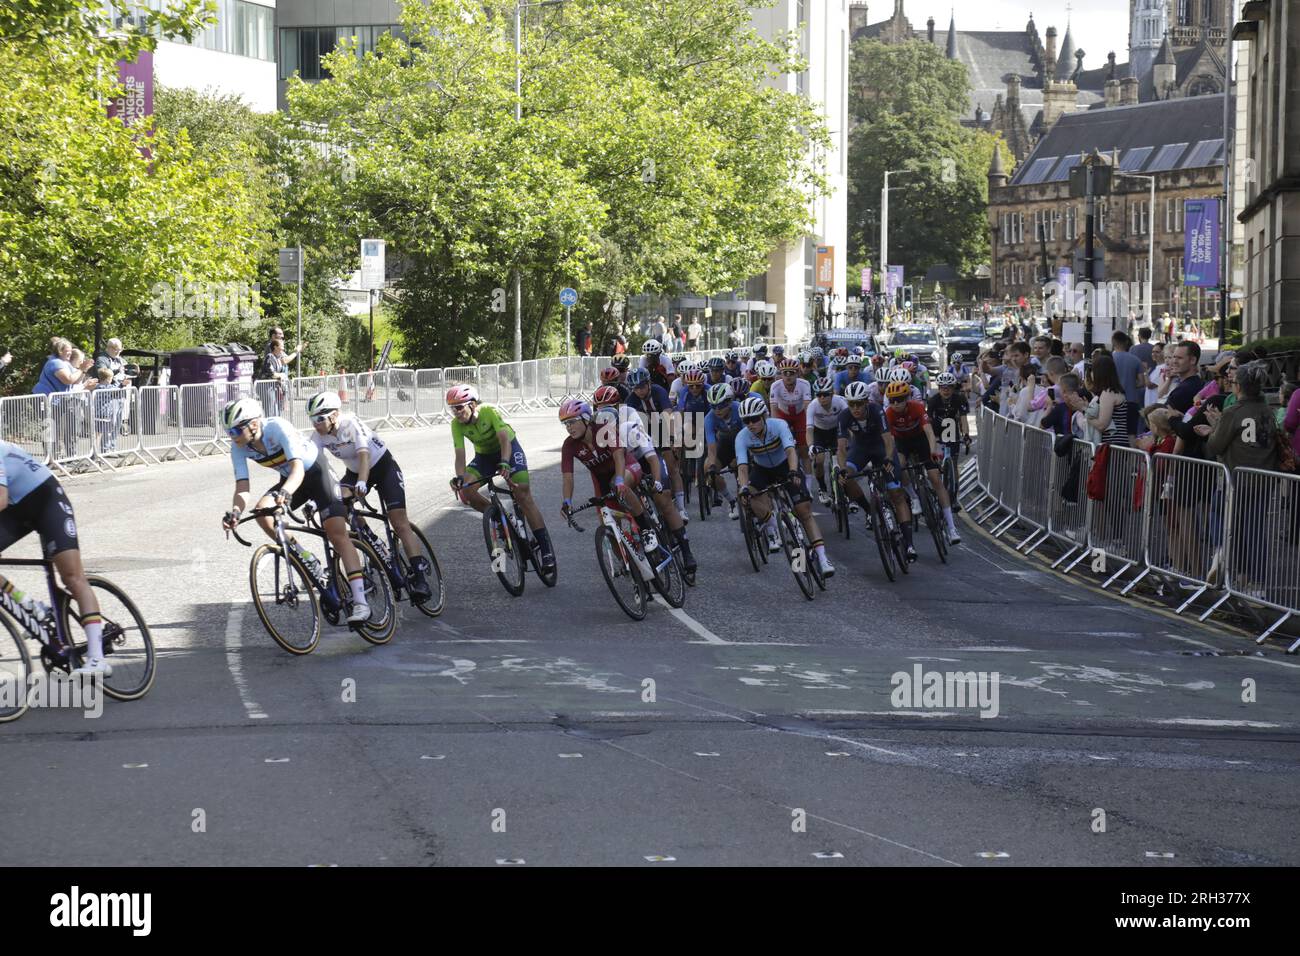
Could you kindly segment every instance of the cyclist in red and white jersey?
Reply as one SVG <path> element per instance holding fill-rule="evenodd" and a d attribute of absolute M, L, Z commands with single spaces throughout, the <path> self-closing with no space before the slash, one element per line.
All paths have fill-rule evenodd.
<path fill-rule="evenodd" d="M 806 412 L 813 402 L 812 385 L 800 376 L 801 365 L 795 358 L 783 358 L 778 366 L 780 377 L 771 384 L 768 393 L 768 401 L 772 416 L 787 423 L 795 437 L 797 453 L 804 473 L 807 490 L 811 496 L 814 486 L 813 471 L 808 442 Z"/>
<path fill-rule="evenodd" d="M 910 386 L 901 382 L 891 382 L 886 389 L 886 397 L 889 403 L 885 413 L 886 423 L 894 440 L 898 455 L 904 461 L 910 459 L 923 465 L 940 504 L 950 541 L 954 544 L 960 543 L 960 536 L 955 525 L 950 501 L 942 481 L 940 467 L 942 456 L 924 403 L 910 397 Z"/>

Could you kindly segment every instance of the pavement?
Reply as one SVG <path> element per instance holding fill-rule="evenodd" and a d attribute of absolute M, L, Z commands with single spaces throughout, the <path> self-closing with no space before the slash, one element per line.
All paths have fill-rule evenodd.
<path fill-rule="evenodd" d="M 249 600 L 247 551 L 219 530 L 233 488 L 229 460 L 221 456 L 69 480 L 88 568 L 124 586 L 147 616 L 159 653 L 157 682 L 141 701 L 107 704 L 96 720 L 71 709 L 35 709 L 0 728 L 1 792 L 11 810 L 0 822 L 0 863 L 112 865 L 709 865 L 1104 866 L 1295 865 L 1300 859 L 1295 820 L 1300 809 L 1300 663 L 1240 637 L 1070 583 L 972 532 L 942 566 L 922 533 L 913 572 L 890 584 L 860 523 L 846 543 L 820 515 L 837 573 L 827 591 L 806 602 L 779 554 L 757 575 L 749 565 L 738 526 L 719 513 L 688 526 L 701 571 L 682 612 L 657 603 L 639 624 L 618 609 L 597 568 L 591 534 L 569 531 L 558 516 L 560 427 L 552 415 L 514 419 L 559 554 L 559 586 L 549 590 L 531 573 L 522 597 L 510 598 L 490 570 L 478 516 L 452 499 L 450 430 L 445 426 L 384 433 L 405 474 L 412 515 L 433 542 L 449 585 L 446 613 L 431 620 L 406 607 L 392 643 L 374 648 L 342 628 L 328 628 L 315 654 L 293 658 L 270 641 Z M 930 672 L 968 675 L 983 701 L 898 697 Z M 26 590 L 40 589 L 39 576 L 13 574 Z M 30 538 L 5 556 L 35 555 Z"/>

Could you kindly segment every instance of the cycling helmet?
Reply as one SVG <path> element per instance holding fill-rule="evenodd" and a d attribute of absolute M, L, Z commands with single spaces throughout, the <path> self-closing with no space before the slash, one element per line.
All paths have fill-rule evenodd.
<path fill-rule="evenodd" d="M 801 368 L 799 361 L 793 358 L 783 358 L 779 364 L 778 369 L 783 372 L 788 371 L 798 372 Z"/>
<path fill-rule="evenodd" d="M 890 370 L 888 376 L 888 382 L 895 383 L 906 384 L 910 386 L 912 377 L 910 372 L 903 366 L 897 366 Z"/>
<path fill-rule="evenodd" d="M 601 370 L 600 377 L 601 382 L 607 384 L 611 384 L 618 381 L 621 374 L 620 369 L 612 365 Z M 629 380 L 632 374 L 629 373 Z"/>
<path fill-rule="evenodd" d="M 863 360 L 861 356 L 857 354 L 850 354 L 844 361 L 845 366 L 856 365 L 860 367 L 863 363 Z"/>
<path fill-rule="evenodd" d="M 705 377 L 704 373 L 694 369 L 683 374 L 683 380 L 687 386 L 694 385 L 703 385 L 705 381 Z"/>
<path fill-rule="evenodd" d="M 326 390 L 313 395 L 307 402 L 306 410 L 308 417 L 314 417 L 341 410 L 341 404 L 337 392 Z"/>
<path fill-rule="evenodd" d="M 898 398 L 910 397 L 911 393 L 911 387 L 909 383 L 895 381 L 887 385 L 885 391 L 885 397 L 891 401 Z"/>
<path fill-rule="evenodd" d="M 559 419 L 562 424 L 574 419 L 580 419 L 590 422 L 594 416 L 594 412 L 588 403 L 580 399 L 572 398 L 564 400 L 559 408 Z"/>
<path fill-rule="evenodd" d="M 825 356 L 825 350 L 819 346 L 814 346 L 811 350 L 812 355 L 815 359 L 819 359 Z"/>
<path fill-rule="evenodd" d="M 739 360 L 739 353 L 735 350 L 729 350 L 725 354 L 724 364 L 736 362 Z"/>
<path fill-rule="evenodd" d="M 663 346 L 658 340 L 653 338 L 647 340 L 643 343 L 642 350 L 645 355 L 656 355 L 663 352 Z"/>
<path fill-rule="evenodd" d="M 847 359 L 842 356 L 834 356 L 829 363 L 832 370 L 837 371 L 843 370 L 847 364 Z"/>
<path fill-rule="evenodd" d="M 754 347 L 752 355 L 764 357 L 768 354 L 768 349 L 766 345 L 761 344 Z"/>
<path fill-rule="evenodd" d="M 765 359 L 755 363 L 754 372 L 759 378 L 768 379 L 776 377 L 777 373 L 775 365 L 771 362 Z"/>
<path fill-rule="evenodd" d="M 885 359 L 883 355 L 877 354 L 871 357 L 871 363 L 874 368 L 878 368 L 885 363 Z"/>
<path fill-rule="evenodd" d="M 710 405 L 716 406 L 730 401 L 733 396 L 731 386 L 726 383 L 717 383 L 710 386 L 707 391 L 707 398 Z"/>
<path fill-rule="evenodd" d="M 847 348 L 841 347 L 834 350 L 833 355 L 837 357 L 847 357 L 849 353 Z"/>
<path fill-rule="evenodd" d="M 630 371 L 627 375 L 626 382 L 629 387 L 636 388 L 650 383 L 650 375 L 649 371 L 643 368 L 638 368 Z"/>
<path fill-rule="evenodd" d="M 950 357 L 950 361 L 954 364 L 959 364 L 963 362 L 963 355 L 959 352 L 954 352 Z"/>
<path fill-rule="evenodd" d="M 771 350 L 773 357 L 783 356 L 785 352 L 785 349 L 783 345 L 774 345 Z"/>
<path fill-rule="evenodd" d="M 617 405 L 621 400 L 621 396 L 619 390 L 615 387 L 611 385 L 603 385 L 597 388 L 593 396 L 593 402 L 597 408 L 612 405 Z"/>
<path fill-rule="evenodd" d="M 816 395 L 834 394 L 834 386 L 833 381 L 829 378 L 824 377 L 817 379 L 813 390 Z"/>
<path fill-rule="evenodd" d="M 733 396 L 738 399 L 742 398 L 749 393 L 751 386 L 750 382 L 746 379 L 742 378 L 737 378 L 732 380 L 731 386 L 733 391 Z"/>
<path fill-rule="evenodd" d="M 446 405 L 451 406 L 472 402 L 477 404 L 480 400 L 475 386 L 463 384 L 454 386 L 447 390 L 445 397 Z"/>
<path fill-rule="evenodd" d="M 902 367 L 906 369 L 911 373 L 915 373 L 917 369 L 917 363 L 913 360 L 909 359 L 902 363 Z"/>
<path fill-rule="evenodd" d="M 844 396 L 846 400 L 851 402 L 864 401 L 868 399 L 869 388 L 867 384 L 860 381 L 855 381 L 848 384 L 844 390 Z"/>
<path fill-rule="evenodd" d="M 621 370 L 625 370 L 629 368 L 630 364 L 630 359 L 628 355 L 624 354 L 619 354 L 611 358 L 611 364 Z"/>
<path fill-rule="evenodd" d="M 726 361 L 721 357 L 716 356 L 709 359 L 707 365 L 709 369 L 725 369 Z"/>
<path fill-rule="evenodd" d="M 957 382 L 957 378 L 953 373 L 945 371 L 937 376 L 935 384 L 939 387 L 947 387 L 956 386 Z"/>
<path fill-rule="evenodd" d="M 851 348 L 850 353 L 852 355 L 861 356 L 865 355 L 865 350 L 862 346 L 858 345 Z"/>
<path fill-rule="evenodd" d="M 740 406 L 739 411 L 740 416 L 743 421 L 753 418 L 760 417 L 766 418 L 768 413 L 766 402 L 758 395 L 750 395 L 744 399 Z"/>
<path fill-rule="evenodd" d="M 262 405 L 257 399 L 250 397 L 243 397 L 227 403 L 222 410 L 221 415 L 222 426 L 227 429 L 236 428 L 253 420 L 263 418 L 265 414 Z"/>
<path fill-rule="evenodd" d="M 810 365 L 813 361 L 813 354 L 809 351 L 806 350 L 798 354 L 798 361 L 803 365 Z"/>

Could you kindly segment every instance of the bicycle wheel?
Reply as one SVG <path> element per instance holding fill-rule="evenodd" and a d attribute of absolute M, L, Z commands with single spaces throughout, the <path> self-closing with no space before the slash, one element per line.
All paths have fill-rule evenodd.
<path fill-rule="evenodd" d="M 947 545 L 946 528 L 943 522 L 939 505 L 932 488 L 928 486 L 923 490 L 922 502 L 925 515 L 925 523 L 929 529 L 939 557 L 942 563 L 946 563 L 948 550 Z"/>
<path fill-rule="evenodd" d="M 896 580 L 896 558 L 890 532 L 886 527 L 882 506 L 877 496 L 871 496 L 872 531 L 887 578 L 892 582 Z"/>
<path fill-rule="evenodd" d="M 437 558 L 426 536 L 412 522 L 411 529 L 420 545 L 424 557 L 431 567 L 426 576 L 430 590 L 431 596 L 423 601 L 412 600 L 413 605 L 426 616 L 433 617 L 439 616 L 445 608 L 446 587 Z M 395 542 L 394 546 L 398 552 L 400 565 L 404 576 L 409 579 L 411 572 L 410 564 L 399 542 Z"/>
<path fill-rule="evenodd" d="M 112 667 L 112 675 L 103 678 L 104 691 L 109 697 L 122 701 L 138 699 L 148 692 L 154 680 L 156 667 L 155 653 L 148 627 L 138 609 L 122 589 L 106 579 L 95 575 L 86 575 L 86 581 L 94 591 L 103 621 L 103 648 L 106 659 Z M 71 625 L 74 618 L 71 596 L 60 588 L 59 608 L 65 633 L 71 639 L 74 632 Z M 83 634 L 82 640 L 73 644 L 73 658 L 78 664 L 84 659 L 87 648 Z"/>
<path fill-rule="evenodd" d="M 614 533 L 608 526 L 603 525 L 596 531 L 595 542 L 598 561 L 602 574 L 611 593 L 622 610 L 634 620 L 642 620 L 646 617 L 647 606 L 638 571 Z"/>
<path fill-rule="evenodd" d="M 322 613 L 316 589 L 299 559 L 291 554 L 285 560 L 276 544 L 264 544 L 255 549 L 250 565 L 250 585 L 256 609 L 265 629 L 282 648 L 295 655 L 307 654 L 314 650 L 320 640 Z"/>
<path fill-rule="evenodd" d="M 702 462 L 695 462 L 695 470 L 697 485 L 697 493 L 699 514 L 702 521 L 707 520 L 712 510 L 712 499 L 714 490 Z"/>
<path fill-rule="evenodd" d="M 653 581 L 654 587 L 671 607 L 680 608 L 684 605 L 686 596 L 686 587 L 683 575 L 676 556 L 663 544 L 663 539 L 660 537 L 661 549 L 652 554 L 647 555 L 648 560 L 655 569 L 655 575 Z"/>
<path fill-rule="evenodd" d="M 838 493 L 837 497 L 838 511 L 838 518 L 846 541 L 851 538 L 851 522 L 850 499 L 845 488 L 837 482 Z"/>
<path fill-rule="evenodd" d="M 695 481 L 694 482 L 695 461 L 682 453 L 678 471 L 683 489 L 684 501 L 688 507 L 691 502 Z"/>
<path fill-rule="evenodd" d="M 524 592 L 526 571 L 522 547 L 509 523 L 505 520 L 499 507 L 492 505 L 484 513 L 482 522 L 485 541 L 493 569 L 504 587 L 513 596 L 519 596 Z"/>
<path fill-rule="evenodd" d="M 767 546 L 766 540 L 755 525 L 754 518 L 747 504 L 742 499 L 740 505 L 741 511 L 740 520 L 747 550 L 755 572 L 759 572 L 766 561 L 760 558 L 760 554 L 765 554 Z"/>
<path fill-rule="evenodd" d="M 812 573 L 809 567 L 810 562 L 815 559 L 796 531 L 789 513 L 781 513 L 777 521 L 783 549 L 797 583 L 808 600 L 813 600 L 814 583 Z M 798 570 L 797 564 L 802 564 L 803 570 Z M 797 555 L 797 550 L 802 550 Z"/>
<path fill-rule="evenodd" d="M 547 570 L 543 564 L 540 546 L 531 535 L 527 543 L 527 557 L 539 578 L 546 587 L 555 587 L 558 579 L 558 561 Z M 526 526 L 524 515 L 517 509 L 515 515 L 518 521 Z"/>
<path fill-rule="evenodd" d="M 28 709 L 28 681 L 31 671 L 31 662 L 24 637 L 6 615 L 0 615 L 0 619 L 9 638 L 0 636 L 0 723 L 11 721 L 21 716 Z"/>
<path fill-rule="evenodd" d="M 954 456 L 950 455 L 945 458 L 942 468 L 942 479 L 948 494 L 950 502 L 955 503 L 957 499 L 957 492 L 958 488 L 956 460 Z"/>
<path fill-rule="evenodd" d="M 357 625 L 357 631 L 363 639 L 372 644 L 380 645 L 388 643 L 395 632 L 398 614 L 390 580 L 382 561 L 369 543 L 353 536 L 352 543 L 360 558 L 363 575 L 363 590 L 370 609 L 370 615 L 367 620 Z M 340 595 L 350 595 L 350 589 L 341 560 L 336 560 L 334 567 L 337 585 Z"/>

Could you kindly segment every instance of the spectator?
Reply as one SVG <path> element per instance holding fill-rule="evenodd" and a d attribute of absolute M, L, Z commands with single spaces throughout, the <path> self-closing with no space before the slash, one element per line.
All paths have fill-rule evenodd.
<path fill-rule="evenodd" d="M 1175 410 L 1185 414 L 1192 408 L 1195 397 L 1205 385 L 1198 373 L 1198 367 L 1201 351 L 1198 345 L 1192 342 L 1180 342 L 1171 349 L 1172 358 L 1171 367 L 1175 385 L 1170 391 L 1167 404 Z"/>
<path fill-rule="evenodd" d="M 667 332 L 667 327 L 665 324 L 664 317 L 661 315 L 656 317 L 655 321 L 650 326 L 648 332 L 648 338 L 656 339 L 662 346 Z"/>
<path fill-rule="evenodd" d="M 1111 357 L 1115 364 L 1121 387 L 1125 394 L 1129 407 L 1126 415 L 1131 434 L 1135 436 L 1145 391 L 1145 378 L 1143 374 L 1141 361 L 1128 350 L 1132 347 L 1132 339 L 1125 331 L 1118 330 L 1113 333 L 1111 341 L 1112 347 Z"/>
<path fill-rule="evenodd" d="M 593 334 L 593 324 L 589 321 L 585 325 L 577 334 L 575 342 L 576 351 L 581 355 L 588 356 L 592 354 Z"/>
<path fill-rule="evenodd" d="M 1128 447 L 1131 443 L 1131 429 L 1128 422 L 1129 406 L 1125 393 L 1121 385 L 1115 361 L 1111 356 L 1102 354 L 1094 360 L 1092 370 L 1092 389 L 1094 397 L 1085 414 L 1091 427 L 1100 433 L 1100 443 Z"/>
<path fill-rule="evenodd" d="M 700 340 L 703 333 L 703 330 L 697 318 L 693 316 L 691 321 L 686 331 L 687 349 L 691 351 L 698 350 L 700 346 Z"/>
<path fill-rule="evenodd" d="M 1065 353 L 1064 343 L 1060 339 L 1052 338 L 1050 348 L 1050 355 L 1056 357 L 1064 357 Z"/>
<path fill-rule="evenodd" d="M 1147 406 L 1161 402 L 1163 397 L 1161 391 L 1166 382 L 1169 372 L 1165 357 L 1163 344 L 1157 342 L 1152 348 L 1149 359 L 1144 365 L 1144 384 L 1145 390 L 1144 401 Z"/>
<path fill-rule="evenodd" d="M 1080 412 L 1088 406 L 1088 399 L 1081 395 L 1082 382 L 1078 375 L 1071 372 L 1064 372 L 1057 378 L 1053 387 L 1055 395 L 1055 402 L 1044 419 L 1041 426 L 1063 436 L 1069 433 L 1082 438 L 1083 430 Z"/>
<path fill-rule="evenodd" d="M 271 348 L 264 360 L 264 376 L 272 382 L 270 386 L 259 389 L 258 397 L 262 401 L 267 417 L 278 416 L 288 395 L 289 375 L 289 364 L 297 358 L 298 352 L 288 354 L 284 353 L 283 333 L 277 338 L 272 337 Z"/>
<path fill-rule="evenodd" d="M 95 396 L 94 403 L 95 418 L 102 437 L 101 452 L 110 452 L 116 450 L 116 437 L 120 431 L 128 400 L 128 394 L 125 390 L 133 384 L 133 380 L 127 373 L 126 364 L 121 357 L 123 346 L 121 340 L 115 337 L 106 340 L 104 352 L 95 359 L 95 367 L 97 374 L 106 371 L 110 374 L 106 383 L 103 375 L 99 374 L 100 387 L 104 392 Z"/>
<path fill-rule="evenodd" d="M 46 362 L 37 383 L 32 390 L 33 394 L 51 394 L 69 391 L 73 384 L 84 382 L 87 377 L 86 370 L 72 365 L 73 346 L 68 340 L 61 337 L 53 337 L 51 341 L 51 353 Z"/>
<path fill-rule="evenodd" d="M 1030 361 L 1036 369 L 1041 370 L 1051 355 L 1051 337 L 1044 335 L 1033 337 L 1030 343 L 1032 355 Z"/>
<path fill-rule="evenodd" d="M 1140 413 L 1142 421 L 1147 425 L 1150 432 L 1137 440 L 1136 446 L 1152 455 L 1159 454 L 1173 455 L 1178 438 L 1172 430 L 1171 419 L 1177 417 L 1177 413 L 1163 405 L 1153 403 L 1143 408 Z"/>
<path fill-rule="evenodd" d="M 1152 334 L 1152 329 L 1149 327 L 1143 327 L 1138 330 L 1139 343 L 1133 346 L 1129 351 L 1142 362 L 1154 364 L 1152 357 L 1154 347 L 1151 342 Z"/>
<path fill-rule="evenodd" d="M 1289 394 L 1289 398 L 1284 398 L 1283 418 L 1282 425 L 1285 433 L 1289 434 L 1292 448 L 1296 455 L 1300 458 L 1300 384 L 1293 381 L 1287 384 L 1283 391 L 1284 396 Z"/>
<path fill-rule="evenodd" d="M 680 351 L 684 349 L 685 345 L 685 333 L 681 326 L 681 315 L 676 315 L 672 324 L 669 335 L 671 343 L 671 350 L 676 351 Z"/>
<path fill-rule="evenodd" d="M 1030 363 L 1030 346 L 1023 342 L 1013 342 L 1008 345 L 1003 353 L 1004 359 L 1001 364 L 994 366 L 990 358 L 984 358 L 983 371 L 993 377 L 988 389 L 996 392 L 998 407 L 1006 410 L 1011 407 L 1010 399 L 1014 398 L 1013 392 L 1018 396 L 1021 380 L 1020 369 Z"/>
<path fill-rule="evenodd" d="M 1071 371 L 1079 377 L 1082 382 L 1084 375 L 1084 355 L 1083 344 L 1076 342 L 1072 342 L 1065 348 L 1065 354 L 1068 362 L 1072 363 Z"/>
<path fill-rule="evenodd" d="M 1249 363 L 1237 369 L 1232 386 L 1236 401 L 1229 409 L 1221 410 L 1213 405 L 1207 405 L 1205 415 L 1212 430 L 1206 439 L 1206 453 L 1224 464 L 1230 471 L 1239 467 L 1274 470 L 1277 465 L 1276 421 L 1262 395 L 1267 370 L 1257 363 Z"/>
<path fill-rule="evenodd" d="M 734 349 L 744 346 L 745 342 L 745 334 L 738 321 L 735 321 L 728 338 L 730 346 Z"/>
<path fill-rule="evenodd" d="M 4 346 L 0 346 L 0 383 L 3 383 L 6 378 L 11 374 L 13 357 L 8 348 Z"/>
<path fill-rule="evenodd" d="M 769 328 L 765 318 L 760 325 L 758 332 L 758 337 L 764 340 L 768 338 L 769 332 Z"/>

